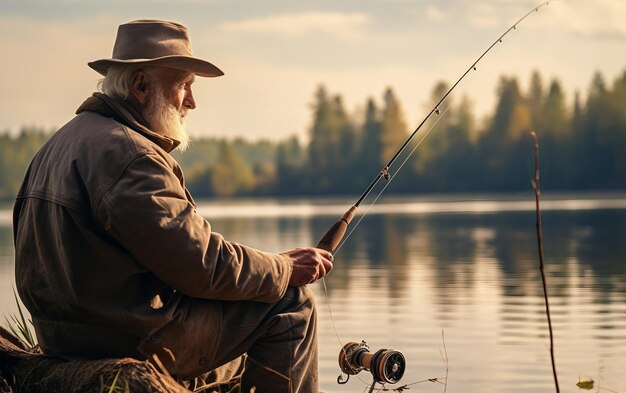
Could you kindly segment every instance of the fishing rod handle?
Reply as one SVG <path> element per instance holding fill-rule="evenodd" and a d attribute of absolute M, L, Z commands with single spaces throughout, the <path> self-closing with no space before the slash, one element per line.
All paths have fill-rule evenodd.
<path fill-rule="evenodd" d="M 342 217 L 339 221 L 338 221 L 331 227 L 320 241 L 317 246 L 317 247 L 328 251 L 334 254 L 334 252 L 344 236 L 348 226 L 354 217 L 356 209 L 356 206 L 352 206 Z"/>

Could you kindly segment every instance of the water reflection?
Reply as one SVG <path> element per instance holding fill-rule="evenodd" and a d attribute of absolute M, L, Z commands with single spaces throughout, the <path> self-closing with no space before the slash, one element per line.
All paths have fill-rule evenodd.
<path fill-rule="evenodd" d="M 475 372 L 485 381 L 473 390 L 473 382 L 464 381 L 462 391 L 527 391 L 550 387 L 546 321 L 542 289 L 539 275 L 534 212 L 503 213 L 494 214 L 391 215 L 368 217 L 351 237 L 338 256 L 335 271 L 327 281 L 331 305 L 353 315 L 339 319 L 340 330 L 357 337 L 365 336 L 405 346 L 416 340 L 422 345 L 431 345 L 441 341 L 424 326 L 433 325 L 454 332 L 462 331 L 463 337 L 455 346 L 476 355 L 486 353 L 492 357 L 481 363 L 487 369 L 468 367 L 461 373 L 467 377 Z M 550 212 L 544 215 L 544 242 L 553 317 L 563 374 L 572 381 L 579 374 L 593 374 L 605 369 L 607 360 L 615 364 L 626 365 L 626 260 L 626 211 L 598 211 L 588 212 Z M 379 320 L 395 325 L 392 333 L 377 328 L 365 329 L 360 325 Z M 619 391 L 620 373 L 609 376 L 604 371 L 603 378 Z M 348 308 L 342 304 L 351 294 L 374 306 L 366 307 L 353 300 Z M 313 222 L 314 233 L 323 233 L 330 223 Z M 465 366 L 476 362 L 472 355 L 457 354 Z M 418 357 L 425 355 L 412 347 L 409 352 Z M 435 370 L 434 363 L 429 361 L 425 369 Z M 428 337 L 426 341 L 415 338 L 416 334 Z"/>
<path fill-rule="evenodd" d="M 394 210 L 384 205 L 378 214 L 367 216 L 336 255 L 334 271 L 326 280 L 327 296 L 321 283 L 311 286 L 318 295 L 320 335 L 320 364 L 323 390 L 329 392 L 355 392 L 364 390 L 359 380 L 340 388 L 334 381 L 337 374 L 336 358 L 340 347 L 335 332 L 335 327 L 342 341 L 367 339 L 374 348 L 394 348 L 404 351 L 409 366 L 404 383 L 444 375 L 441 353 L 443 329 L 451 365 L 449 392 L 534 392 L 552 389 L 542 288 L 539 274 L 534 211 L 526 209 L 507 211 L 499 204 L 494 212 L 472 211 L 440 212 L 441 204 L 427 211 L 412 205 L 411 209 Z M 563 391 L 574 391 L 579 375 L 594 377 L 601 386 L 617 391 L 626 391 L 626 383 L 622 377 L 626 360 L 626 208 L 601 209 L 602 203 L 594 200 L 595 210 L 558 210 L 558 201 L 552 201 L 553 208 L 543 213 L 545 255 L 557 348 L 557 360 Z M 276 252 L 299 246 L 314 245 L 340 215 L 292 214 L 259 217 L 249 213 L 231 217 L 217 215 L 210 220 L 213 229 L 233 241 Z M 0 290 L 3 308 L 11 307 L 10 288 L 13 278 L 12 236 L 8 225 L 0 225 Z M 412 388 L 423 392 L 442 391 L 439 385 L 420 384 Z M 328 302 L 334 315 L 331 319 Z"/>

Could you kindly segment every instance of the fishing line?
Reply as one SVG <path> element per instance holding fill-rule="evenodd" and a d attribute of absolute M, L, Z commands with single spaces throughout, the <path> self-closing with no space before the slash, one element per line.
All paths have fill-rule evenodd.
<path fill-rule="evenodd" d="M 393 180 L 412 155 L 417 149 L 422 142 L 427 137 L 430 132 L 443 117 L 450 107 L 448 106 L 440 115 L 437 119 L 426 132 L 422 138 L 418 142 L 415 146 L 396 170 L 394 175 L 392 175 L 370 204 L 350 231 L 344 238 L 335 251 L 335 255 L 346 242 L 361 222 L 369 212 L 370 210 Z"/>
<path fill-rule="evenodd" d="M 448 106 L 431 126 L 411 151 L 400 165 L 394 175 L 390 178 L 371 203 L 359 219 L 334 252 L 335 255 L 350 237 L 351 235 L 360 223 L 388 186 L 418 147 L 445 114 L 450 107 Z M 322 277 L 323 288 L 331 322 L 334 332 L 340 347 L 344 348 L 344 344 L 341 339 L 336 326 L 330 303 L 330 300 L 325 279 L 325 277 Z M 364 381 L 357 375 L 356 377 L 362 382 L 367 385 L 370 384 Z"/>

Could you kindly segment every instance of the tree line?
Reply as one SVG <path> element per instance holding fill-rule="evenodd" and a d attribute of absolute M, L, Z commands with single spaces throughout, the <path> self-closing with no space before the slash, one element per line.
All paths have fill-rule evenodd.
<path fill-rule="evenodd" d="M 609 85 L 600 73 L 594 74 L 585 99 L 578 92 L 571 103 L 567 104 L 563 88 L 557 78 L 545 83 L 538 71 L 531 74 L 528 90 L 524 91 L 516 77 L 502 76 L 498 84 L 496 105 L 492 114 L 483 119 L 476 119 L 470 100 L 466 97 L 446 99 L 404 152 L 416 151 L 411 157 L 399 156 L 391 170 L 392 177 L 399 165 L 404 163 L 398 178 L 388 189 L 387 193 L 481 192 L 506 192 L 528 190 L 533 171 L 530 131 L 535 131 L 539 136 L 543 190 L 579 191 L 584 190 L 625 190 L 626 183 L 626 71 Z M 321 85 L 314 94 L 308 143 L 304 144 L 295 136 L 276 142 L 263 140 L 252 142 L 244 139 L 202 138 L 194 141 L 186 153 L 174 153 L 185 172 L 187 186 L 195 197 L 348 195 L 361 193 L 391 158 L 413 130 L 406 122 L 401 104 L 392 88 L 387 88 L 379 101 L 369 97 L 361 110 L 351 114 L 346 110 L 341 95 L 331 93 Z M 0 199 L 13 199 L 29 161 L 51 132 L 29 126 L 13 137 L 7 132 L 0 136 Z M 429 111 L 450 87 L 444 82 L 437 82 L 424 109 Z"/>

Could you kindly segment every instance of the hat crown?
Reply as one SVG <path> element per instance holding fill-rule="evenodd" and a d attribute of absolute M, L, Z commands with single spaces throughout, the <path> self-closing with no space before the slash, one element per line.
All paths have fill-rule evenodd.
<path fill-rule="evenodd" d="M 185 26 L 174 22 L 159 20 L 142 19 L 119 25 L 111 59 L 96 60 L 88 63 L 90 67 L 105 77 L 110 67 L 116 65 L 150 65 L 166 67 L 187 71 L 199 76 L 210 77 L 216 77 L 224 74 L 220 69 L 208 61 L 193 57 L 188 30 Z"/>
<path fill-rule="evenodd" d="M 115 43 L 113 49 L 112 58 L 122 60 L 145 59 L 154 59 L 169 56 L 192 56 L 191 44 L 188 31 L 185 26 L 173 22 L 158 20 L 150 20 L 144 19 L 130 22 L 119 26 Z"/>

